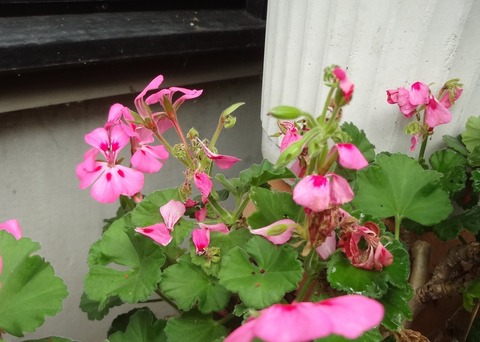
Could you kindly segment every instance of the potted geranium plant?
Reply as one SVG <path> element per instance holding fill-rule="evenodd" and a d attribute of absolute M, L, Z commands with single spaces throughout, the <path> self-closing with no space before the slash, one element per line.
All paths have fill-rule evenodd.
<path fill-rule="evenodd" d="M 107 341 L 341 341 L 348 339 L 367 341 L 427 339 L 408 325 L 427 301 L 439 299 L 447 291 L 439 291 L 437 284 L 451 282 L 463 295 L 465 308 L 473 312 L 462 336 L 478 332 L 473 323 L 478 309 L 480 251 L 477 243 L 470 239 L 446 257 L 445 266 L 428 281 L 426 247 L 411 249 L 417 239 L 404 235 L 408 231 L 418 234 L 433 230 L 441 239 L 456 239 L 464 229 L 478 235 L 478 200 L 473 196 L 479 189 L 480 122 L 478 118 L 472 118 L 462 138 L 446 137 L 448 149 L 436 152 L 426 162 L 425 147 L 435 127 L 450 120 L 449 109 L 461 94 L 461 85 L 455 80 L 446 83 L 436 97 L 425 83 L 387 91 L 388 101 L 398 105 L 404 116 L 417 119 L 406 129 L 412 136 L 412 148 L 421 140 L 419 160 L 400 154 L 376 153 L 363 132 L 350 123 L 342 123 L 342 108 L 352 100 L 354 87 L 341 67 L 331 66 L 325 70 L 324 79 L 329 90 L 322 112 L 315 116 L 288 105 L 271 109 L 271 115 L 278 119 L 282 153 L 275 166 L 266 161 L 242 171 L 237 178 L 227 178 L 220 172 L 238 161 L 237 157 L 218 153 L 217 139 L 223 130 L 233 127 L 236 120 L 232 113 L 243 104 L 237 103 L 222 112 L 213 137 L 205 138 L 193 128 L 183 131 L 179 113 L 183 102 L 199 97 L 203 91 L 175 87 L 160 89 L 163 77 L 158 75 L 136 98 L 134 110 L 121 104 L 112 104 L 106 124 L 87 134 L 84 139 L 90 147 L 76 170 L 81 189 L 91 187 L 92 198 L 103 203 L 121 201 L 117 216 L 107 220 L 102 237 L 90 247 L 88 269 L 81 306 L 90 319 L 102 319 L 111 308 L 122 304 L 161 301 L 168 303 L 178 314 L 158 318 L 146 307 L 129 311 L 115 319 L 108 333 Z M 157 173 L 169 156 L 185 164 L 185 180 L 182 184 L 148 194 L 142 194 L 144 173 Z M 17 336 L 33 328 L 20 326 L 15 330 L 3 324 L 0 307 L 0 328 Z M 276 180 L 286 180 L 292 191 L 278 191 L 270 185 Z M 466 211 L 452 214 L 452 202 L 460 197 Z M 180 139 L 174 143 L 166 140 L 164 132 L 174 129 Z M 13 284 L 11 276 L 4 268 L 0 281 Z M 411 255 L 416 256 L 411 273 Z M 471 195 L 468 204 L 464 203 L 467 193 Z M 250 202 L 253 209 L 245 210 Z"/>

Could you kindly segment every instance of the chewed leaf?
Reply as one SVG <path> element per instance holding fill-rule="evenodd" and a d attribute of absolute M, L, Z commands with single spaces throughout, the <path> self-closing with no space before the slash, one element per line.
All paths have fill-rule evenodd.
<path fill-rule="evenodd" d="M 440 181 L 441 174 L 435 171 L 423 169 L 416 161 L 405 155 L 401 154 L 386 155 L 381 153 L 374 164 L 358 172 L 356 187 L 356 196 L 353 203 L 357 208 L 380 218 L 395 217 L 399 219 L 408 218 L 426 226 L 435 224 L 446 218 L 453 210 L 448 194 L 442 188 Z"/>
<path fill-rule="evenodd" d="M 51 265 L 40 256 L 31 254 L 39 249 L 39 244 L 27 238 L 16 239 L 10 234 L 5 231 L 0 231 L 0 249 L 3 261 L 3 269 L 0 275 L 0 329 L 14 336 L 23 336 L 23 332 L 31 332 L 44 323 L 46 316 L 53 316 L 62 310 L 62 303 L 68 294 L 67 289 L 61 278 L 56 276 Z"/>

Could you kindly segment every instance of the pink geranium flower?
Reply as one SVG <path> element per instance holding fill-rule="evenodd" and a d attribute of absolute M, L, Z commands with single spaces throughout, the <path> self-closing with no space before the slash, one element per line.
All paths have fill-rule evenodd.
<path fill-rule="evenodd" d="M 171 233 L 173 230 L 175 225 L 180 219 L 184 214 L 186 210 L 185 206 L 181 201 L 170 200 L 168 203 L 159 208 L 159 210 L 164 222 L 141 228 L 136 228 L 135 231 L 150 238 L 159 244 L 165 246 L 169 244 L 172 239 Z"/>
<path fill-rule="evenodd" d="M 298 131 L 293 123 L 289 122 L 282 122 L 281 125 L 286 128 L 284 129 L 286 130 L 280 146 L 280 151 L 282 152 L 291 144 L 301 139 L 301 135 L 298 134 Z"/>
<path fill-rule="evenodd" d="M 132 149 L 134 152 L 131 158 L 131 164 L 136 170 L 147 173 L 153 173 L 157 172 L 162 168 L 163 164 L 161 161 L 168 159 L 169 154 L 163 145 L 156 145 L 152 146 L 150 145 L 154 140 L 152 131 L 142 127 L 140 127 L 135 130 L 135 135 L 131 138 L 132 142 Z"/>
<path fill-rule="evenodd" d="M 10 219 L 6 221 L 1 223 L 0 224 L 0 230 L 4 230 L 12 235 L 18 240 L 22 237 L 22 231 L 18 221 L 15 219 Z"/>
<path fill-rule="evenodd" d="M 262 228 L 252 229 L 250 227 L 250 232 L 255 235 L 259 235 L 262 236 L 271 242 L 277 245 L 283 244 L 288 241 L 291 237 L 294 230 L 297 224 L 293 220 L 289 219 L 282 219 Z"/>
<path fill-rule="evenodd" d="M 200 96 L 203 92 L 203 90 L 198 90 L 194 89 L 192 90 L 184 88 L 178 87 L 172 87 L 167 89 L 163 89 L 158 92 L 151 95 L 147 98 L 145 102 L 149 105 L 153 104 L 158 103 L 165 109 L 165 97 L 173 105 L 174 110 L 178 110 L 179 107 L 187 100 L 196 98 Z M 177 93 L 181 93 L 184 94 L 174 100 L 174 95 Z"/>
<path fill-rule="evenodd" d="M 341 166 L 349 169 L 358 170 L 368 166 L 368 162 L 358 148 L 354 144 L 348 143 L 338 143 L 331 149 L 334 151 L 336 150 L 338 153 L 338 161 Z"/>
<path fill-rule="evenodd" d="M 224 342 L 249 342 L 257 338 L 267 342 L 305 342 L 325 337 L 334 334 L 350 339 L 357 338 L 367 331 L 380 324 L 384 314 L 383 306 L 376 300 L 359 295 L 346 295 L 317 302 L 295 302 L 291 304 L 275 304 L 261 311 L 258 317 L 252 318 L 245 324 L 238 328 L 226 338 Z"/>
<path fill-rule="evenodd" d="M 199 223 L 200 229 L 194 229 L 192 233 L 192 240 L 196 249 L 196 255 L 200 255 L 205 253 L 205 249 L 209 246 L 210 240 L 210 232 L 215 231 L 224 234 L 228 234 L 229 232 L 228 228 L 224 223 L 220 223 L 211 225 L 207 224 Z"/>
<path fill-rule="evenodd" d="M 363 226 L 357 226 L 357 225 L 350 229 L 340 237 L 339 246 L 351 262 L 353 266 L 369 270 L 381 270 L 383 267 L 388 266 L 393 262 L 393 256 L 383 245 L 380 241 L 379 234 L 379 228 L 374 222 L 365 222 Z"/>
<path fill-rule="evenodd" d="M 437 126 L 443 124 L 447 123 L 451 121 L 451 114 L 449 110 L 442 104 L 435 99 L 435 97 L 431 96 L 426 108 L 425 115 L 425 122 L 428 126 L 432 128 Z"/>
<path fill-rule="evenodd" d="M 111 203 L 117 200 L 120 195 L 132 196 L 141 191 L 144 181 L 144 177 L 142 173 L 136 170 L 120 165 L 118 161 L 118 156 L 121 149 L 129 142 L 129 137 L 119 125 L 115 125 L 108 130 L 102 127 L 94 130 L 85 136 L 85 141 L 93 147 L 84 156 L 84 161 L 77 166 L 76 170 L 76 174 L 80 181 L 80 188 L 84 189 L 92 185 L 91 194 L 94 199 L 102 203 Z M 96 158 L 100 153 L 104 158 L 104 160 L 97 160 Z"/>
<path fill-rule="evenodd" d="M 339 80 L 339 85 L 346 103 L 348 103 L 351 99 L 354 89 L 354 84 L 350 82 L 345 71 L 341 68 L 340 67 L 336 67 L 333 71 L 334 76 Z"/>
<path fill-rule="evenodd" d="M 161 84 L 165 78 L 161 75 L 159 75 L 153 79 L 142 91 L 135 99 L 134 102 L 139 115 L 143 118 L 145 118 L 149 117 L 150 110 L 147 106 L 145 101 L 144 98 L 148 91 L 157 89 Z"/>
<path fill-rule="evenodd" d="M 354 195 L 347 181 L 342 177 L 333 173 L 328 173 L 324 176 L 316 175 L 309 175 L 302 179 L 295 187 L 293 191 L 293 198 L 296 203 L 313 211 L 318 212 L 349 202 L 353 199 Z"/>

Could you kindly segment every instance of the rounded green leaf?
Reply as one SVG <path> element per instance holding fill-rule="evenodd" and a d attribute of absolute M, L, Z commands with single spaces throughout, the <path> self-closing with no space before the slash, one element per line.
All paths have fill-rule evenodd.
<path fill-rule="evenodd" d="M 69 293 L 62 279 L 55 275 L 52 266 L 41 257 L 32 254 L 39 249 L 40 245 L 28 238 L 15 239 L 12 235 L 4 231 L 0 231 L 0 250 L 3 262 L 3 269 L 0 275 L 0 329 L 14 336 L 23 336 L 23 332 L 32 332 L 44 323 L 46 316 L 53 316 L 62 310 L 62 303 Z"/>
<path fill-rule="evenodd" d="M 416 161 L 404 154 L 395 154 L 391 155 L 379 154 L 374 164 L 358 172 L 355 188 L 356 192 L 353 204 L 359 209 L 365 212 L 381 218 L 391 217 L 408 218 L 426 226 L 435 224 L 448 217 L 453 209 L 448 194 L 443 190 L 440 181 L 441 174 L 435 171 L 423 169 Z"/>
<path fill-rule="evenodd" d="M 166 337 L 164 331 L 165 321 L 156 319 L 155 315 L 151 312 L 149 308 L 143 308 L 132 310 L 133 314 L 129 315 L 128 325 L 124 331 L 119 330 L 108 336 L 108 342 L 166 342 Z M 116 318 L 123 318 L 123 317 L 120 316 Z"/>
<path fill-rule="evenodd" d="M 210 318 L 210 316 L 204 315 L 194 312 L 185 312 L 181 316 L 170 318 L 167 322 L 165 330 L 168 341 L 197 342 L 215 341 L 216 339 L 227 335 L 227 331 L 225 327 Z"/>
<path fill-rule="evenodd" d="M 98 310 L 103 310 L 111 298 L 117 296 L 124 302 L 133 303 L 147 299 L 156 288 L 161 276 L 161 268 L 165 261 L 165 256 L 161 247 L 148 238 L 135 232 L 130 222 L 130 213 L 114 222 L 103 235 L 100 242 L 95 243 L 91 253 L 95 254 L 95 258 L 90 258 L 90 269 L 85 280 L 85 293 L 90 300 L 100 303 Z M 99 264 L 93 264 L 96 259 Z"/>
<path fill-rule="evenodd" d="M 297 288 L 298 284 L 302 277 L 303 270 L 300 262 L 297 258 L 297 254 L 290 245 L 276 246 L 262 237 L 256 236 L 251 238 L 244 248 L 236 247 L 231 250 L 226 256 L 222 258 L 221 269 L 219 273 L 220 284 L 226 287 L 230 291 L 238 293 L 241 299 L 247 306 L 259 309 L 264 308 L 278 302 L 288 292 Z"/>
<path fill-rule="evenodd" d="M 359 268 L 353 266 L 343 253 L 335 252 L 331 257 L 328 263 L 327 276 L 327 280 L 333 288 L 350 293 L 361 294 L 373 298 L 380 298 L 388 291 L 388 275 L 385 271 L 372 271 Z"/>
<path fill-rule="evenodd" d="M 190 310 L 195 304 L 202 313 L 208 313 L 221 310 L 227 305 L 230 297 L 230 292 L 220 285 L 217 280 L 205 273 L 200 266 L 192 264 L 189 259 L 189 255 L 185 255 L 175 264 L 165 269 L 160 286 L 163 294 L 174 300 L 179 308 L 185 311 Z"/>
<path fill-rule="evenodd" d="M 462 134 L 462 141 L 465 145 L 468 151 L 472 152 L 476 146 L 480 145 L 480 116 L 474 117 L 473 116 L 468 118 L 466 125 L 466 130 Z"/>

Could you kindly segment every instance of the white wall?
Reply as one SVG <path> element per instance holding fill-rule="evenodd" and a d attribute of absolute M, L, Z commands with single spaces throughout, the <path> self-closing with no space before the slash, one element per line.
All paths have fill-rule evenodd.
<path fill-rule="evenodd" d="M 383 150 L 409 152 L 410 138 L 402 132 L 407 123 L 395 105 L 389 105 L 386 101 L 386 90 L 422 81 L 428 84 L 434 82 L 433 88 L 438 90 L 450 78 L 460 78 L 464 86 L 464 93 L 452 109 L 453 118 L 451 123 L 437 127 L 436 132 L 428 149 L 439 148 L 442 134 L 456 135 L 464 129 L 465 120 L 471 115 L 480 115 L 480 43 L 480 1 L 470 0 L 430 0 L 426 1 L 408 0 L 347 0 L 343 1 L 327 0 L 278 0 L 268 2 L 267 28 L 262 105 L 262 122 L 264 129 L 263 151 L 266 158 L 275 160 L 278 153 L 278 141 L 268 137 L 278 130 L 274 119 L 265 115 L 272 107 L 280 104 L 297 106 L 314 114 L 319 113 L 329 90 L 323 86 L 323 69 L 335 63 L 346 69 L 351 81 L 355 84 L 355 91 L 351 103 L 344 108 L 343 117 L 345 121 L 352 121 L 367 132 L 367 136 L 376 146 L 378 152 Z"/>
<path fill-rule="evenodd" d="M 147 78 L 142 81 L 127 79 L 124 84 L 120 84 L 114 89 L 101 86 L 95 82 L 81 79 L 77 88 L 72 80 L 69 91 L 57 88 L 48 95 L 40 96 L 34 91 L 30 96 L 24 89 L 10 90 L 11 96 L 0 98 L 0 111 L 15 108 L 24 108 L 36 104 L 61 103 L 70 97 L 79 99 L 97 97 L 130 89 L 132 94 L 53 105 L 34 109 L 26 109 L 0 114 L 0 223 L 12 217 L 18 219 L 25 235 L 42 244 L 40 254 L 52 263 L 57 274 L 64 279 L 71 293 L 64 303 L 64 311 L 55 317 L 47 319 L 46 324 L 28 338 L 52 335 L 64 336 L 84 342 L 104 340 L 110 322 L 117 314 L 128 311 L 132 307 L 121 307 L 102 322 L 88 321 L 86 315 L 78 307 L 83 288 L 83 280 L 87 270 L 86 260 L 89 246 L 100 237 L 103 218 L 114 216 L 117 206 L 96 203 L 89 195 L 88 190 L 79 190 L 74 170 L 88 147 L 84 142 L 84 135 L 105 122 L 110 104 L 120 102 L 133 108 L 133 99 L 142 86 L 146 85 Z M 204 94 L 194 103 L 186 103 L 180 112 L 180 120 L 184 129 L 194 126 L 205 138 L 212 135 L 220 113 L 231 104 L 242 101 L 248 103 L 237 112 L 237 125 L 222 136 L 217 145 L 222 153 L 239 156 L 243 161 L 227 172 L 231 176 L 236 176 L 238 172 L 252 163 L 261 161 L 260 145 L 261 139 L 260 106 L 261 82 L 258 65 L 246 68 L 246 72 L 223 72 L 221 77 L 201 76 L 193 78 L 167 77 L 168 85 L 184 86 L 204 90 Z M 146 192 L 158 188 L 178 185 L 181 180 L 182 168 L 170 158 L 159 174 L 147 177 Z M 212 81 L 204 84 L 185 84 L 189 81 L 204 79 Z M 38 86 L 38 93 L 45 94 L 45 87 L 51 86 L 47 79 L 44 87 Z M 7 335 L 5 341 L 17 341 Z M 162 312 L 166 308 L 159 306 L 156 311 Z M 89 90 L 88 94 L 81 90 L 82 86 Z M 157 75 L 150 74 L 149 79 Z"/>

